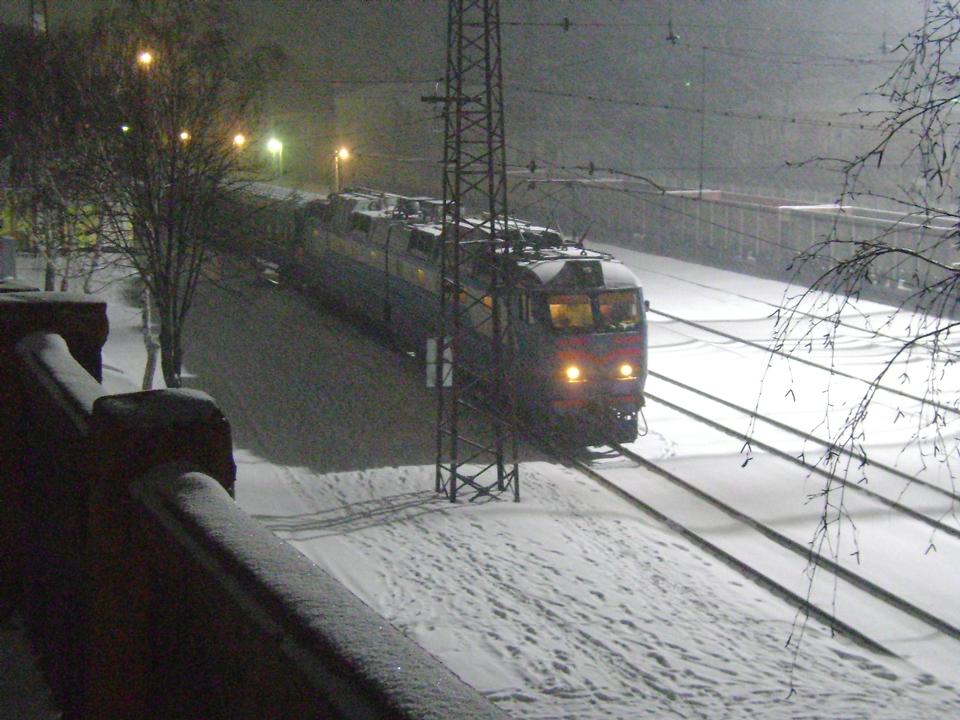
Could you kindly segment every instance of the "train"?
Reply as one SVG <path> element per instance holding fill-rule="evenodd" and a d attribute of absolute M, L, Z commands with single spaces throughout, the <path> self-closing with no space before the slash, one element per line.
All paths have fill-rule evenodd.
<path fill-rule="evenodd" d="M 507 266 L 514 289 L 509 315 L 515 338 L 514 381 L 522 414 L 584 444 L 634 441 L 640 431 L 648 364 L 647 303 L 637 276 L 613 255 L 585 247 L 552 229 L 511 217 L 499 231 L 508 235 L 499 260 Z M 440 249 L 444 240 L 443 203 L 435 198 L 407 196 L 365 188 L 353 188 L 325 196 L 258 183 L 247 190 L 247 202 L 260 209 L 255 227 L 244 230 L 261 271 L 269 279 L 314 293 L 381 327 L 402 348 L 422 357 L 428 340 L 439 336 Z M 481 371 L 491 357 L 489 331 L 479 322 L 469 326 L 458 363 L 468 371 Z M 460 279 L 481 295 L 490 279 L 469 273 Z"/>

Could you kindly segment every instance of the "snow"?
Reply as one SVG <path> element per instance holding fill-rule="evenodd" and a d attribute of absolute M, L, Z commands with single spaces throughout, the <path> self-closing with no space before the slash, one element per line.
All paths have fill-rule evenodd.
<path fill-rule="evenodd" d="M 50 382 L 57 390 L 53 394 L 63 399 L 63 407 L 73 418 L 75 423 L 82 427 L 85 423 L 85 418 L 92 414 L 94 402 L 105 393 L 103 388 L 85 371 L 69 359 L 69 353 L 66 343 L 61 337 L 38 333 L 33 333 L 23 338 L 18 344 L 18 351 L 22 359 L 30 366 L 45 366 L 46 372 L 38 374 L 37 380 L 41 382 Z M 73 407 L 74 402 L 80 407 Z"/>
<path fill-rule="evenodd" d="M 214 396 L 232 424 L 238 469 L 237 501 L 246 511 L 336 577 L 359 598 L 516 718 L 888 718 L 960 716 L 960 670 L 951 667 L 957 648 L 933 637 L 890 637 L 912 631 L 891 615 L 863 605 L 864 623 L 907 650 L 902 659 L 872 653 L 810 621 L 798 651 L 788 643 L 795 629 L 795 609 L 587 478 L 528 447 L 521 448 L 521 502 L 450 503 L 434 493 L 434 405 L 420 368 L 365 331 L 289 290 L 238 282 L 232 293 L 201 291 L 189 323 L 186 352 L 186 383 Z M 818 510 L 805 499 L 820 483 L 787 487 L 779 461 L 760 455 L 742 471 L 741 442 L 695 426 L 691 421 L 652 403 L 647 410 L 651 433 L 635 445 L 639 451 L 806 543 L 814 533 Z M 652 307 L 763 342 L 771 332 L 769 303 L 782 300 L 783 284 L 613 248 L 642 277 Z M 953 538 L 937 537 L 938 552 L 924 554 L 930 535 L 872 506 L 857 520 L 861 533 L 861 564 L 873 573 L 893 572 L 897 591 L 907 592 L 932 612 L 957 621 L 958 575 Z M 696 384 L 706 383 L 741 405 L 753 407 L 767 358 L 654 316 L 650 343 L 652 368 Z M 104 351 L 104 384 L 112 392 L 137 390 L 144 357 L 138 314 L 115 283 L 106 287 L 112 331 Z M 791 377 L 810 382 L 806 370 L 777 366 L 770 371 L 761 408 L 798 427 L 812 430 L 824 412 L 819 387 L 788 402 L 781 384 Z M 751 534 L 729 519 L 720 526 L 693 506 L 686 515 L 699 530 L 751 551 Z M 678 512 L 685 501 L 657 497 L 653 475 L 623 468 L 616 481 Z M 843 369 L 862 374 L 876 363 L 877 345 L 853 336 Z M 803 564 L 774 568 L 800 593 L 805 586 Z M 873 424 L 880 444 L 904 439 L 904 430 L 879 421 Z M 836 604 L 856 612 L 862 599 L 839 588 Z M 831 595 L 832 585 L 821 575 L 815 592 Z M 888 453 L 889 459 L 917 469 L 918 461 Z M 868 306 L 879 319 L 887 310 Z M 758 546 L 757 563 L 768 562 Z"/>
<path fill-rule="evenodd" d="M 384 622 L 339 583 L 230 502 L 225 490 L 214 479 L 198 473 L 181 474 L 177 467 L 165 466 L 156 469 L 131 488 L 143 505 L 179 544 L 193 545 L 191 538 L 203 534 L 207 539 L 202 550 L 217 558 L 205 566 L 219 586 L 234 586 L 240 563 L 248 563 L 241 589 L 233 587 L 230 594 L 251 596 L 243 603 L 250 623 L 260 632 L 282 642 L 288 653 L 299 656 L 298 669 L 311 678 L 311 686 L 335 705 L 338 717 L 379 718 L 385 715 L 440 720 L 456 715 L 473 718 L 502 718 L 502 713 L 478 700 L 474 690 L 453 680 L 434 657 L 411 654 L 411 643 L 396 632 L 388 632 Z M 268 606 L 285 608 L 285 618 L 264 610 L 263 598 L 269 598 Z M 344 667 L 330 664 L 330 658 L 338 658 Z"/>

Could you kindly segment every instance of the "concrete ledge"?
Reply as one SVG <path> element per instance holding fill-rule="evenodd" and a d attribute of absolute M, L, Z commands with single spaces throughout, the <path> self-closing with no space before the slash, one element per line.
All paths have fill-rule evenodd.
<path fill-rule="evenodd" d="M 200 391 L 188 389 L 166 389 L 131 393 L 102 397 L 94 404 L 92 420 L 95 444 L 103 454 L 99 470 L 101 476 L 114 478 L 126 483 L 146 473 L 151 467 L 182 460 L 190 463 L 192 468 L 213 476 L 232 494 L 237 469 L 233 458 L 230 426 L 219 407 L 209 395 Z"/>
<path fill-rule="evenodd" d="M 17 344 L 16 351 L 24 368 L 29 374 L 25 381 L 34 383 L 46 391 L 46 398 L 34 396 L 36 402 L 44 399 L 57 404 L 60 411 L 66 414 L 73 422 L 77 432 L 86 435 L 95 402 L 106 394 L 102 387 L 71 354 L 65 340 L 58 335 L 41 332 L 25 335 Z"/>
<path fill-rule="evenodd" d="M 218 483 L 203 475 L 170 467 L 154 471 L 130 488 L 143 510 L 148 536 L 160 532 L 157 542 L 176 549 L 180 565 L 186 562 L 198 568 L 199 572 L 181 571 L 180 579 L 194 577 L 206 587 L 182 588 L 175 595 L 188 606 L 173 612 L 173 622 L 189 622 L 194 613 L 214 612 L 217 617 L 191 629 L 210 634 L 193 640 L 185 652 L 193 664 L 186 683 L 213 672 L 214 679 L 196 693 L 209 701 L 210 692 L 236 692 L 239 696 L 220 698 L 214 705 L 227 708 L 220 717 L 255 717 L 266 708 L 250 705 L 249 694 L 274 705 L 269 717 L 392 718 L 446 719 L 453 718 L 505 718 L 505 714 L 373 611 L 321 569 L 239 509 Z M 152 587 L 170 587 L 162 576 L 151 581 Z M 178 562 L 168 562 L 152 571 L 164 573 Z M 196 697 L 180 700 L 195 711 Z M 174 706 L 167 711 L 182 712 L 187 708 Z"/>
<path fill-rule="evenodd" d="M 18 292 L 39 292 L 39 289 L 28 283 L 10 278 L 7 278 L 0 280 L 0 294 Z"/>
<path fill-rule="evenodd" d="M 98 382 L 102 380 L 101 350 L 109 331 L 105 302 L 88 296 L 67 293 L 35 292 L 10 292 L 0 293 L 0 351 L 11 347 L 27 334 L 39 331 L 61 335 L 66 341 L 72 355 Z"/>

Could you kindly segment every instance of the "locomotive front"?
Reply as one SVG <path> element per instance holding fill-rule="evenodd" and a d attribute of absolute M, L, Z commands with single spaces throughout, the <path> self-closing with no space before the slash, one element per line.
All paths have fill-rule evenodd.
<path fill-rule="evenodd" d="M 630 442 L 636 438 L 647 370 L 647 340 L 645 303 L 639 281 L 627 267 L 608 255 L 570 246 L 546 253 L 539 252 L 524 262 L 520 285 L 519 362 L 527 404 L 541 408 L 556 425 L 582 443 Z"/>

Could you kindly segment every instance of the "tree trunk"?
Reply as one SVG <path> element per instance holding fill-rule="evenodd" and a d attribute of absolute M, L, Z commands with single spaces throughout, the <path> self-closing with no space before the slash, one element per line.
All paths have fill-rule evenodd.
<path fill-rule="evenodd" d="M 147 355 L 142 383 L 142 390 L 152 390 L 153 382 L 157 364 L 157 352 L 160 346 L 153 331 L 152 324 L 151 299 L 148 288 L 144 285 L 142 293 L 142 309 L 141 313 L 142 323 L 142 333 Z"/>
<path fill-rule="evenodd" d="M 150 338 L 145 340 L 147 355 L 142 383 L 142 390 L 151 390 L 153 385 L 153 379 L 156 371 L 157 361 L 157 356 L 160 345 L 151 334 Z M 172 387 L 168 382 L 167 387 Z"/>
<path fill-rule="evenodd" d="M 54 263 L 51 258 L 47 257 L 44 276 L 44 290 L 49 292 L 55 290 L 56 271 Z"/>
<path fill-rule="evenodd" d="M 84 274 L 83 291 L 86 294 L 92 294 L 92 284 L 95 273 L 99 265 L 101 254 L 99 244 L 95 249 L 93 257 Z"/>
<path fill-rule="evenodd" d="M 44 229 L 44 242 L 43 249 L 46 262 L 44 281 L 44 290 L 49 292 L 55 290 L 56 272 L 55 260 L 56 256 L 51 248 L 53 248 L 52 237 L 49 228 Z"/>
<path fill-rule="evenodd" d="M 181 367 L 180 330 L 169 317 L 169 312 L 162 311 L 161 316 L 160 341 L 161 369 L 167 388 L 181 388 Z"/>
<path fill-rule="evenodd" d="M 72 254 L 68 251 L 65 252 L 61 251 L 64 260 L 63 271 L 61 275 L 59 291 L 66 292 L 69 290 L 69 279 L 72 269 Z M 61 240 L 59 247 L 63 248 L 64 244 Z"/>

